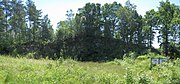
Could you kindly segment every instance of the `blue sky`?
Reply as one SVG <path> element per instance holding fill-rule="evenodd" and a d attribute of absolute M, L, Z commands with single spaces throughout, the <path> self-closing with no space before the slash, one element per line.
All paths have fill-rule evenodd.
<path fill-rule="evenodd" d="M 53 24 L 53 28 L 56 28 L 57 23 L 62 20 L 65 20 L 66 18 L 65 13 L 66 15 L 66 11 L 72 9 L 74 13 L 76 13 L 78 9 L 78 8 L 82 8 L 85 4 L 89 2 L 92 3 L 98 3 L 102 4 L 109 3 L 113 3 L 115 1 L 122 4 L 123 6 L 127 0 L 33 0 L 35 3 L 38 9 L 42 9 L 43 15 L 48 14 L 48 15 L 50 19 L 52 24 Z M 146 11 L 150 11 L 149 10 L 153 9 L 157 10 L 158 5 L 159 7 L 159 2 L 162 1 L 162 0 L 130 0 L 133 4 L 137 5 L 137 12 L 143 16 L 145 15 Z M 170 2 L 176 4 L 176 5 L 180 5 L 180 0 L 170 0 Z M 157 44 L 157 39 L 155 39 L 153 46 L 156 47 L 158 47 L 159 44 Z M 164 1 L 166 0 L 163 0 Z"/>
<path fill-rule="evenodd" d="M 53 24 L 53 27 L 56 27 L 57 22 L 59 22 L 61 20 L 65 20 L 66 18 L 66 16 L 65 15 L 67 10 L 71 9 L 75 12 L 77 12 L 78 8 L 82 8 L 85 4 L 89 2 L 94 3 L 102 3 L 100 4 L 109 3 L 113 3 L 115 1 L 122 4 L 123 6 L 124 4 L 127 0 L 33 0 L 35 3 L 38 9 L 42 9 L 43 13 L 43 15 L 48 14 L 50 19 L 51 19 L 51 23 Z M 146 11 L 153 9 L 157 9 L 158 5 L 159 7 L 159 2 L 163 0 L 130 0 L 133 4 L 137 5 L 137 10 L 139 14 L 144 15 Z M 180 5 L 180 0 L 170 0 L 171 2 L 177 4 L 175 5 Z"/>

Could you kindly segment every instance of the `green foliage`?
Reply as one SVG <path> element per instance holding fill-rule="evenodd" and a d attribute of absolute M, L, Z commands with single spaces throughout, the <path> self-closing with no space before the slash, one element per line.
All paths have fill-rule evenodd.
<path fill-rule="evenodd" d="M 135 52 L 131 52 L 124 54 L 124 56 L 122 57 L 126 58 L 130 58 L 134 59 L 139 55 Z"/>
<path fill-rule="evenodd" d="M 152 68 L 152 70 L 149 70 L 149 65 L 150 60 L 144 59 L 146 60 L 136 60 L 128 58 L 127 58 L 123 60 L 116 59 L 113 61 L 105 63 L 85 62 L 78 62 L 71 59 L 64 59 L 62 58 L 56 61 L 44 59 L 39 60 L 22 58 L 13 58 L 6 56 L 0 56 L 0 82 L 1 84 L 8 83 L 16 83 L 21 84 L 28 83 L 28 84 L 57 83 L 69 84 L 70 83 L 77 84 L 81 83 L 92 84 L 106 83 L 110 84 L 113 83 L 120 84 L 118 83 L 129 84 L 133 84 L 131 83 L 140 84 L 162 84 L 167 83 L 178 84 L 180 79 L 179 66 L 179 59 L 173 61 L 168 63 L 164 63 L 160 65 L 158 65 Z"/>
<path fill-rule="evenodd" d="M 171 4 L 169 0 L 167 0 L 164 2 L 165 1 L 160 2 L 160 7 L 158 7 L 157 15 L 158 17 L 158 21 L 157 25 L 159 26 L 158 29 L 159 29 L 159 33 L 160 35 L 158 37 L 160 43 L 161 41 L 161 48 L 163 52 L 163 54 L 167 55 L 166 56 L 171 54 L 168 52 L 173 52 L 168 50 L 170 50 L 170 43 L 175 43 L 178 41 L 175 39 L 174 38 L 179 38 L 178 35 L 175 35 L 179 29 L 177 26 L 175 26 L 173 27 L 174 24 L 178 24 L 176 22 L 174 23 L 173 19 L 175 18 L 179 18 L 177 17 L 176 16 L 176 11 L 180 10 L 179 9 L 179 7 L 173 4 Z M 171 38 L 172 36 L 173 38 Z M 161 26 L 163 27 L 160 27 Z"/>
<path fill-rule="evenodd" d="M 146 60 L 152 58 L 168 58 L 166 57 L 158 54 L 152 53 L 148 53 L 148 54 L 136 57 L 138 58 L 136 59 L 142 60 Z"/>
<path fill-rule="evenodd" d="M 142 55 L 144 56 L 138 56 L 137 59 L 141 60 L 145 60 L 151 58 L 147 55 Z"/>
<path fill-rule="evenodd" d="M 58 28 L 54 39 L 54 32 L 50 21 L 47 14 L 42 18 L 42 11 L 37 9 L 35 3 L 31 0 L 27 0 L 26 5 L 20 0 L 2 0 L 0 4 L 0 54 L 11 54 L 16 58 L 11 58 L 8 56 L 0 56 L 0 84 L 15 84 L 13 83 L 21 84 L 27 83 L 28 84 L 73 84 L 79 84 L 83 83 L 88 84 L 150 84 L 162 84 L 166 83 L 171 84 L 180 84 L 180 60 L 178 59 L 180 50 L 177 41 L 179 38 L 179 6 L 172 4 L 167 0 L 166 2 L 161 1 L 157 11 L 153 10 L 153 9 L 147 12 L 144 18 L 136 12 L 136 5 L 131 4 L 129 0 L 127 1 L 125 6 L 123 6 L 118 2 L 104 4 L 104 5 L 92 3 L 88 3 L 83 7 L 79 9 L 75 17 L 72 10 L 67 11 L 67 20 L 58 22 Z M 176 60 L 169 61 L 168 63 L 164 63 L 154 66 L 150 71 L 150 58 L 165 58 L 164 56 L 152 53 L 151 54 L 153 41 L 155 34 L 155 29 L 159 34 L 158 38 L 161 45 L 161 50 L 162 54 L 168 55 Z M 106 63 L 84 62 L 79 62 L 66 58 L 71 58 L 83 61 L 100 61 L 115 60 Z M 149 54 L 137 56 L 148 52 Z M 55 60 L 47 60 L 51 58 Z M 32 59 L 34 58 L 39 59 L 39 60 Z"/>
<path fill-rule="evenodd" d="M 139 80 L 139 84 L 149 84 L 150 80 L 145 73 L 144 75 L 140 76 Z"/>
<path fill-rule="evenodd" d="M 127 70 L 126 77 L 126 83 L 129 84 L 133 84 L 134 82 L 133 75 L 131 70 L 128 69 L 130 68 L 125 69 Z"/>
<path fill-rule="evenodd" d="M 76 59 L 79 61 L 111 61 L 116 58 L 121 59 L 127 58 L 131 58 L 136 59 L 138 55 L 143 55 L 151 52 L 162 53 L 160 54 L 168 56 L 173 59 L 179 58 L 180 54 L 179 44 L 178 41 L 180 37 L 179 28 L 180 16 L 179 6 L 173 4 L 168 0 L 160 2 L 157 12 L 153 9 L 147 11 L 144 17 L 139 14 L 136 9 L 136 5 L 133 4 L 128 0 L 124 6 L 117 2 L 109 3 L 104 4 L 86 3 L 84 7 L 78 9 L 77 14 L 74 14 L 72 10 L 68 10 L 66 15 L 67 19 L 63 21 L 59 21 L 57 28 L 59 28 L 55 32 L 52 27 L 51 22 L 47 15 L 43 16 L 42 10 L 37 9 L 35 3 L 31 0 L 27 0 L 25 4 L 20 0 L 1 0 L 0 3 L 0 54 L 10 54 L 13 56 L 18 56 L 25 55 L 32 52 L 36 52 L 33 57 L 31 54 L 27 57 L 36 59 L 45 58 L 52 59 L 56 60 L 61 57 L 66 58 L 71 58 Z M 160 51 L 154 49 L 152 45 L 155 38 L 156 33 L 159 33 L 157 38 L 160 44 Z M 148 56 L 142 56 L 137 59 L 148 59 Z"/>
<path fill-rule="evenodd" d="M 34 58 L 34 54 L 36 53 L 29 53 L 25 56 L 30 59 Z"/>

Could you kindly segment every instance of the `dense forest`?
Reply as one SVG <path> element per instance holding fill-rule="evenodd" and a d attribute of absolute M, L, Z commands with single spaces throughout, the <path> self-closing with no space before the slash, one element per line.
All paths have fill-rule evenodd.
<path fill-rule="evenodd" d="M 33 58 L 46 58 L 46 57 L 54 59 L 62 57 L 76 59 L 80 61 L 103 61 L 112 60 L 116 58 L 121 59 L 125 57 L 130 57 L 135 58 L 139 55 L 148 54 L 146 53 L 152 52 L 163 55 L 168 56 L 171 58 L 180 58 L 180 6 L 173 4 L 168 0 L 160 2 L 157 11 L 153 10 L 147 10 L 146 15 L 142 16 L 138 13 L 136 9 L 136 5 L 133 4 L 128 0 L 123 7 L 123 5 L 117 2 L 104 4 L 104 5 L 96 3 L 88 3 L 83 7 L 78 9 L 78 12 L 75 14 L 72 10 L 68 10 L 66 15 L 67 19 L 58 23 L 57 30 L 53 29 L 51 22 L 47 15 L 42 15 L 42 10 L 37 9 L 35 3 L 31 0 L 27 0 L 25 3 L 21 0 L 0 0 L 0 54 L 8 54 L 14 56 L 22 55 L 33 54 Z M 156 37 L 160 45 L 160 49 L 155 49 L 152 45 Z M 158 35 L 157 37 L 154 35 Z"/>

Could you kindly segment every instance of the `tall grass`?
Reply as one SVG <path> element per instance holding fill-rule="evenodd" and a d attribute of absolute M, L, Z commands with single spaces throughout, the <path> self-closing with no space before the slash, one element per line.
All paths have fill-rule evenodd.
<path fill-rule="evenodd" d="M 151 70 L 149 69 L 150 65 L 150 59 L 134 59 L 126 58 L 123 60 L 116 59 L 113 61 L 104 63 L 86 62 L 79 62 L 69 59 L 65 59 L 51 60 L 43 59 L 39 60 L 22 58 L 13 58 L 6 56 L 0 56 L 0 84 L 126 84 L 133 84 L 131 83 L 138 84 L 168 84 L 170 83 L 175 84 L 179 84 L 180 82 L 180 71 L 179 73 L 180 67 L 180 60 L 178 59 L 174 61 L 168 63 L 164 63 L 160 65 L 154 66 Z"/>

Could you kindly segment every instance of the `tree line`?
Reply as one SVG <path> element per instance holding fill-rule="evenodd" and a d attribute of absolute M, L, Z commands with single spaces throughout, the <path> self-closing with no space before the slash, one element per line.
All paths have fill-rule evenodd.
<path fill-rule="evenodd" d="M 33 1 L 31 0 L 27 0 L 25 4 L 20 0 L 0 0 L 0 54 L 9 54 L 16 55 L 20 54 L 25 55 L 29 53 L 34 53 L 34 58 L 39 58 L 43 57 L 56 58 L 62 57 L 67 58 L 71 58 L 76 59 L 82 61 L 99 61 L 112 60 L 116 58 L 122 59 L 125 57 L 130 56 L 136 59 L 136 56 L 152 52 L 169 56 L 172 58 L 176 58 L 180 56 L 180 40 L 180 8 L 178 5 L 172 4 L 168 0 L 160 2 L 157 12 L 154 9 L 147 11 L 145 16 L 141 16 L 136 9 L 136 5 L 132 4 L 129 0 L 125 3 L 125 6 L 122 6 L 122 4 L 115 2 L 102 5 L 98 3 L 88 3 L 83 7 L 78 9 L 78 11 L 75 15 L 72 10 L 68 10 L 66 15 L 67 19 L 58 23 L 57 29 L 58 30 L 54 31 L 50 22 L 48 15 L 42 16 L 42 11 L 37 9 Z M 160 45 L 160 49 L 155 49 L 152 45 L 155 38 L 157 38 Z M 159 37 L 155 37 L 156 34 Z M 130 55 L 133 53 L 135 55 Z"/>
<path fill-rule="evenodd" d="M 27 0 L 25 3 L 21 0 L 1 0 L 0 3 L 0 53 L 3 54 L 24 54 L 38 50 L 36 51 L 38 51 L 41 45 L 47 42 L 52 42 L 53 40 L 54 31 L 50 22 L 50 20 L 48 17 L 48 15 L 42 16 L 42 11 L 37 9 L 34 2 L 31 0 Z"/>

